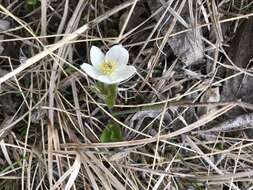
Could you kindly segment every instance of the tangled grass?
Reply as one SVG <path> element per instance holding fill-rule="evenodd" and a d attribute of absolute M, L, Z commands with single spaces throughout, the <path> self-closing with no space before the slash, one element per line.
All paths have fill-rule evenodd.
<path fill-rule="evenodd" d="M 148 0 L 76 0 L 72 1 L 44 0 L 31 9 L 27 7 L 27 1 L 15 0 L 16 1 L 2 0 L 0 6 L 1 19 L 10 22 L 10 28 L 0 31 L 2 37 L 0 41 L 4 50 L 1 55 L 0 76 L 1 93 L 0 108 L 0 189 L 154 189 L 195 189 L 218 189 L 248 190 L 253 189 L 252 179 L 253 175 L 252 147 L 253 141 L 250 135 L 252 128 L 251 102 L 244 98 L 226 98 L 230 95 L 222 92 L 224 86 L 234 88 L 226 83 L 239 76 L 252 77 L 250 59 L 245 67 L 230 59 L 231 44 L 242 23 L 253 18 L 253 3 L 249 0 L 206 1 L 202 0 L 172 0 L 168 1 Z M 116 107 L 111 110 L 107 108 L 101 97 L 93 91 L 94 81 L 79 68 L 83 62 L 89 62 L 89 50 L 92 45 L 99 46 L 105 51 L 118 42 L 127 48 L 130 54 L 130 64 L 135 66 L 139 72 L 132 79 L 120 85 Z M 110 121 L 116 122 L 122 129 L 124 140 L 119 142 L 101 143 L 99 138 L 103 130 Z M 253 55 L 246 47 L 243 51 Z M 247 98 L 251 95 L 249 84 Z M 236 56 L 237 49 L 232 50 Z"/>

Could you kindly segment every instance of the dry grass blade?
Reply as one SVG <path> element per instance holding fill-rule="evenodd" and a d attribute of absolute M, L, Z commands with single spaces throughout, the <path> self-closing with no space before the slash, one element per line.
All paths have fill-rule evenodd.
<path fill-rule="evenodd" d="M 60 178 L 50 189 L 55 190 L 53 189 L 58 189 L 58 188 L 69 175 L 69 178 L 67 183 L 65 187 L 63 188 L 66 190 L 70 189 L 74 183 L 75 180 L 80 169 L 81 165 L 80 156 L 77 155 L 75 160 L 73 164 Z"/>
<path fill-rule="evenodd" d="M 253 190 L 252 131 L 253 109 L 251 79 L 253 82 L 251 42 L 253 19 L 253 3 L 249 0 L 195 0 L 88 0 L 63 1 L 57 0 L 17 0 L 13 1 L 5 0 L 0 3 L 0 189 L 37 189 L 91 189 L 100 190 L 151 189 L 224 190 Z M 127 51 L 129 55 L 128 65 L 136 68 L 137 72 L 130 78 L 118 84 L 116 102 L 112 109 L 105 104 L 105 98 L 96 79 L 89 70 L 82 71 L 82 63 L 94 64 L 95 59 L 101 58 L 95 66 L 96 71 L 102 69 L 96 65 L 114 62 L 120 67 L 121 54 L 114 55 L 117 59 L 108 60 L 108 53 L 105 59 L 90 51 L 92 46 L 97 46 L 104 54 L 117 44 L 121 44 Z M 127 72 L 117 76 L 120 80 Z M 122 71 L 116 67 L 115 72 Z M 117 77 L 113 74 L 106 77 Z M 97 79 L 102 80 L 100 75 Z"/>
<path fill-rule="evenodd" d="M 207 157 L 201 150 L 189 137 L 190 136 L 186 136 L 186 140 L 188 144 L 189 143 L 192 148 L 199 154 L 202 155 L 203 159 L 208 163 L 210 167 L 214 169 L 217 173 L 221 175 L 221 176 L 225 174 L 218 168 L 217 167 L 210 159 L 210 158 Z M 239 190 L 239 189 L 236 185 L 232 184 L 231 185 L 232 189 Z"/>
<path fill-rule="evenodd" d="M 48 168 L 49 184 L 51 189 L 53 185 L 53 170 L 54 172 L 53 165 L 53 140 L 54 136 L 53 133 L 53 129 L 50 121 L 48 120 L 48 147 L 47 146 L 48 154 Z"/>
<path fill-rule="evenodd" d="M 160 141 L 165 140 L 181 135 L 191 131 L 204 125 L 216 118 L 232 109 L 232 108 L 236 106 L 237 105 L 227 105 L 212 113 L 189 125 L 188 126 L 171 133 L 163 135 L 160 135 L 159 137 Z M 84 145 L 78 144 L 69 144 L 63 145 L 63 147 L 67 147 L 83 149 L 91 148 L 106 147 L 110 148 L 115 147 L 143 145 L 144 145 L 148 143 L 156 142 L 157 141 L 157 137 L 155 136 L 156 137 L 152 137 L 144 139 L 127 141 L 112 143 L 100 143 L 82 144 Z"/>
<path fill-rule="evenodd" d="M 59 48 L 63 46 L 67 43 L 75 39 L 90 28 L 91 25 L 94 25 L 99 23 L 106 19 L 117 12 L 131 5 L 133 3 L 130 1 L 121 6 L 117 7 L 113 10 L 111 10 L 103 15 L 102 15 L 93 21 L 84 25 L 64 38 L 58 42 L 53 45 L 50 46 L 50 48 L 46 48 L 45 50 L 26 60 L 21 66 L 17 68 L 13 71 L 0 78 L 0 84 L 1 84 L 7 80 L 21 72 L 25 69 L 31 66 L 40 60 L 53 52 Z M 5 11 L 7 10 L 2 6 L 0 4 L 0 8 L 1 8 Z"/>
<path fill-rule="evenodd" d="M 47 6 L 48 8 L 47 0 L 42 0 L 41 3 L 41 34 L 42 36 L 46 36 L 47 34 Z"/>
<path fill-rule="evenodd" d="M 65 187 L 65 190 L 69 190 L 74 184 L 75 180 L 78 176 L 81 165 L 80 159 L 79 158 L 78 160 L 79 156 L 77 156 L 75 161 L 72 166 L 73 167 L 68 170 L 72 169 L 70 170 L 72 170 L 68 181 Z"/>

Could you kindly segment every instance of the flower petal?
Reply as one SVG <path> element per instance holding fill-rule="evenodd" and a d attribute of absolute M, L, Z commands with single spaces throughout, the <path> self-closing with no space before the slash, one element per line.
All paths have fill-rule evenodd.
<path fill-rule="evenodd" d="M 109 49 L 109 50 L 106 54 L 105 59 L 108 60 L 112 60 L 116 61 L 119 69 L 122 67 L 126 66 L 126 65 L 128 62 L 129 58 L 129 54 L 127 50 L 121 45 L 114 45 L 113 47 Z"/>
<path fill-rule="evenodd" d="M 96 68 L 86 63 L 84 63 L 80 66 L 81 68 L 81 69 L 85 71 L 88 75 L 94 79 L 98 79 L 101 74 Z"/>
<path fill-rule="evenodd" d="M 90 57 L 92 65 L 97 69 L 99 69 L 99 67 L 104 61 L 105 56 L 103 52 L 97 47 L 96 46 L 92 46 L 90 50 Z"/>
<path fill-rule="evenodd" d="M 120 69 L 114 74 L 113 75 L 111 78 L 112 82 L 115 83 L 119 83 L 129 78 L 136 73 L 136 68 L 133 66 L 126 66 Z"/>
<path fill-rule="evenodd" d="M 108 76 L 104 75 L 100 75 L 97 79 L 98 80 L 101 82 L 108 84 L 113 84 L 117 82 L 115 82 Z"/>

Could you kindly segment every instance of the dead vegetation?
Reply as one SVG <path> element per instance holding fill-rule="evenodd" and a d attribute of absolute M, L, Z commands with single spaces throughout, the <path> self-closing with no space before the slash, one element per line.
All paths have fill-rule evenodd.
<path fill-rule="evenodd" d="M 253 58 L 253 2 L 249 0 L 131 0 L 127 1 L 123 0 L 42 0 L 30 8 L 26 3 L 38 1 L 2 0 L 0 6 L 0 129 L 0 189 L 130 189 L 213 190 L 253 190 L 253 162 L 252 158 L 253 132 L 252 126 L 253 80 L 252 62 Z M 94 81 L 79 69 L 83 62 L 90 62 L 89 51 L 92 44 L 106 51 L 116 43 L 122 43 L 130 52 L 130 64 L 135 66 L 139 72 L 132 79 L 120 85 L 117 104 L 112 111 L 107 108 L 100 96 L 93 92 Z M 111 120 L 122 126 L 124 140 L 120 142 L 101 143 L 99 139 L 102 131 Z"/>

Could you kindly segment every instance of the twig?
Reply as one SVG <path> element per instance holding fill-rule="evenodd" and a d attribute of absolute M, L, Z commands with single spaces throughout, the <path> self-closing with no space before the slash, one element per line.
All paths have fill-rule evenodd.
<path fill-rule="evenodd" d="M 176 101 L 174 102 L 168 102 L 167 104 L 167 108 L 170 107 L 199 107 L 218 106 L 224 106 L 233 104 L 247 109 L 253 110 L 253 105 L 251 104 L 246 103 L 238 101 L 219 102 L 201 102 L 195 103 L 184 101 Z M 134 113 L 142 111 L 155 110 L 160 110 L 164 107 L 165 103 L 166 102 L 161 102 L 157 104 L 156 104 L 141 106 L 140 107 L 136 106 L 136 108 L 134 108 L 122 111 L 119 111 L 112 114 L 113 116 L 117 116 Z"/>

